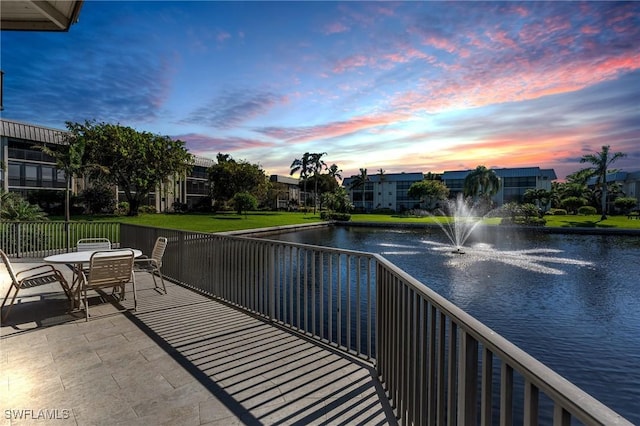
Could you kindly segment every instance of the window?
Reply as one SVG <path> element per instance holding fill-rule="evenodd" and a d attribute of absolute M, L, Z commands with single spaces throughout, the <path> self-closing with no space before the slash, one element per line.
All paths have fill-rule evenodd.
<path fill-rule="evenodd" d="M 25 174 L 25 186 L 38 186 L 38 166 L 32 165 L 26 165 L 24 166 Z"/>
<path fill-rule="evenodd" d="M 9 163 L 8 175 L 9 179 L 9 185 L 14 186 L 21 186 L 21 165 L 19 164 L 13 163 Z"/>

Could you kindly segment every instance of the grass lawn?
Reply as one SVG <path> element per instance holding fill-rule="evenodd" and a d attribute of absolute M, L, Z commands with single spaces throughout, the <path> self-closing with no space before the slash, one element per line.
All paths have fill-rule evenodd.
<path fill-rule="evenodd" d="M 143 214 L 136 217 L 118 216 L 74 216 L 71 220 L 102 221 L 121 222 L 165 228 L 207 232 L 219 232 L 318 222 L 321 221 L 319 214 L 283 212 L 251 212 L 246 215 L 240 216 L 234 213 L 198 214 Z M 640 229 L 640 219 L 628 219 L 626 215 L 620 216 L 609 216 L 607 220 L 601 222 L 599 215 L 589 216 L 564 215 L 560 216 L 545 216 L 547 227 L 584 227 Z M 435 223 L 439 220 L 447 220 L 447 218 L 424 217 L 420 218 L 394 215 L 353 214 L 351 220 L 357 222 L 373 222 L 395 224 L 409 223 L 422 224 Z M 498 225 L 501 218 L 488 218 L 483 221 L 487 225 Z M 62 220 L 57 217 L 51 220 Z"/>
<path fill-rule="evenodd" d="M 640 229 L 640 220 L 636 219 L 628 219 L 626 215 L 618 216 L 608 216 L 608 220 L 600 221 L 600 215 L 585 216 L 571 215 L 561 215 L 557 216 L 545 216 L 547 227 L 582 227 L 591 228 L 595 227 L 602 228 L 611 228 Z M 435 223 L 444 218 L 426 217 L 421 218 L 392 215 L 354 214 L 351 221 L 362 222 L 401 223 Z M 496 225 L 500 223 L 500 218 L 488 218 L 483 220 L 483 223 L 490 225 Z"/>
<path fill-rule="evenodd" d="M 74 216 L 71 220 L 101 221 L 120 222 L 164 228 L 206 232 L 219 232 L 270 227 L 288 225 L 321 222 L 319 214 L 282 212 L 251 212 L 246 215 L 238 215 L 234 213 L 199 214 L 142 214 L 136 217 L 118 216 Z M 62 218 L 54 218 L 60 220 Z"/>

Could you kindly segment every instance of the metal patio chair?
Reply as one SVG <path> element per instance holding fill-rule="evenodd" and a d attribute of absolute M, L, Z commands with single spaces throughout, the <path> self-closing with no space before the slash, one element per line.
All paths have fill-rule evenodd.
<path fill-rule="evenodd" d="M 83 251 L 106 250 L 110 250 L 112 247 L 110 240 L 106 238 L 84 238 L 78 240 L 76 246 L 76 251 Z"/>
<path fill-rule="evenodd" d="M 45 264 L 27 269 L 16 273 L 13 268 L 11 263 L 4 251 L 0 250 L 0 255 L 10 277 L 11 281 L 9 288 L 3 302 L 0 306 L 0 310 L 4 307 L 11 294 L 12 290 L 15 291 L 8 306 L 2 318 L 3 322 L 6 320 L 18 294 L 21 289 L 30 288 L 57 282 L 61 285 L 64 292 L 68 299 L 72 300 L 72 294 L 69 286 L 66 280 L 60 271 L 51 265 Z"/>
<path fill-rule="evenodd" d="M 161 281 L 163 293 L 167 294 L 166 288 L 161 270 L 162 264 L 162 259 L 167 245 L 168 239 L 165 237 L 158 237 L 155 242 L 151 257 L 143 256 L 136 258 L 134 262 L 137 270 L 144 270 L 150 273 L 152 276 L 154 283 L 156 289 L 160 289 L 156 280 L 156 271 Z"/>
<path fill-rule="evenodd" d="M 117 289 L 120 292 L 119 301 L 125 300 L 125 288 L 126 284 L 131 283 L 133 288 L 134 308 L 137 312 L 137 301 L 135 277 L 133 272 L 134 256 L 133 250 L 129 249 L 123 249 L 114 251 L 97 251 L 91 255 L 89 266 L 87 272 L 82 272 L 84 277 L 81 290 L 84 301 L 86 317 L 86 321 L 89 321 L 89 317 L 88 290 L 112 289 L 112 294 L 115 296 Z"/>

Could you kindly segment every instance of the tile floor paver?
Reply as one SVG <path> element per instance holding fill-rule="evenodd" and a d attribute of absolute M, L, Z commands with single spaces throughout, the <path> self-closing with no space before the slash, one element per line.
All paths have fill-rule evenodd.
<path fill-rule="evenodd" d="M 121 304 L 97 295 L 90 299 L 92 320 L 86 323 L 82 312 L 69 314 L 63 292 L 54 285 L 22 292 L 7 321 L 0 329 L 0 425 L 47 423 L 33 418 L 17 420 L 16 415 L 32 409 L 32 416 L 42 410 L 58 415 L 55 425 L 77 424 L 134 425 L 164 424 L 179 425 L 397 424 L 370 364 L 323 345 L 180 286 L 167 282 L 168 295 L 154 291 L 151 276 L 140 272 L 138 276 L 138 312 L 121 310 L 134 305 L 131 293 Z M 6 278 L 0 288 L 3 297 L 7 287 Z M 18 270 L 32 265 L 16 263 Z M 69 279 L 71 272 L 60 268 Z"/>

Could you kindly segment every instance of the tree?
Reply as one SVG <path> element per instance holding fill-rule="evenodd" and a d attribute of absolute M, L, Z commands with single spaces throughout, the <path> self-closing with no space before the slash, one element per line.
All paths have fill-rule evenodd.
<path fill-rule="evenodd" d="M 378 174 L 380 181 L 379 180 L 380 188 L 381 199 L 383 206 L 384 204 L 384 183 L 386 179 L 385 174 L 385 170 L 381 168 L 379 169 L 378 170 Z"/>
<path fill-rule="evenodd" d="M 313 153 L 309 155 L 310 163 L 310 168 L 312 175 L 314 179 L 314 216 L 316 213 L 317 202 L 318 194 L 318 177 L 323 168 L 326 168 L 326 164 L 321 158 L 328 153 L 324 152 L 321 153 Z"/>
<path fill-rule="evenodd" d="M 497 193 L 500 188 L 500 180 L 494 170 L 488 169 L 483 165 L 479 165 L 474 170 L 470 172 L 464 180 L 464 187 L 463 191 L 465 196 L 469 196 L 476 197 L 476 196 L 489 198 Z"/>
<path fill-rule="evenodd" d="M 54 158 L 56 164 L 56 168 L 63 171 L 65 179 L 65 221 L 70 221 L 70 202 L 71 182 L 72 178 L 80 175 L 85 164 L 84 160 L 86 147 L 86 140 L 83 138 L 78 138 L 72 132 L 65 135 L 65 144 L 54 150 L 45 145 L 36 147 L 48 155 Z M 73 124 L 67 123 L 68 130 L 72 130 Z"/>
<path fill-rule="evenodd" d="M 449 195 L 449 190 L 443 182 L 435 180 L 422 180 L 422 181 L 413 183 L 406 194 L 410 197 L 427 203 L 427 208 L 431 208 L 434 203 L 440 200 L 445 200 Z"/>
<path fill-rule="evenodd" d="M 366 168 L 360 168 L 360 174 L 353 177 L 353 182 L 352 180 L 351 188 L 354 190 L 358 188 L 362 188 L 362 207 L 365 211 L 365 194 L 366 184 L 369 180 Z"/>
<path fill-rule="evenodd" d="M 341 213 L 349 213 L 353 207 L 349 199 L 348 191 L 343 187 L 338 187 L 332 192 L 327 192 L 322 195 L 323 202 L 329 210 L 334 212 Z"/>
<path fill-rule="evenodd" d="M 551 199 L 551 192 L 544 189 L 527 189 L 523 196 L 523 201 L 526 203 L 533 203 L 539 208 L 546 210 Z"/>
<path fill-rule="evenodd" d="M 171 177 L 185 173 L 191 168 L 192 158 L 184 146 L 184 142 L 148 132 L 140 132 L 128 127 L 105 123 L 87 122 L 83 124 L 75 123 L 67 123 L 68 128 L 75 138 L 82 140 L 86 143 L 86 154 L 91 164 L 99 164 L 101 167 L 90 172 L 93 178 L 100 177 L 104 182 L 116 185 L 123 192 L 129 204 L 128 216 L 136 216 L 141 202 L 164 181 Z"/>
<path fill-rule="evenodd" d="M 570 196 L 563 199 L 561 203 L 561 206 L 568 210 L 571 214 L 575 214 L 579 208 L 587 204 L 587 200 L 584 197 Z"/>
<path fill-rule="evenodd" d="M 638 199 L 633 197 L 619 197 L 614 201 L 614 205 L 618 208 L 622 210 L 625 214 L 629 214 L 630 211 L 638 205 Z"/>
<path fill-rule="evenodd" d="M 604 145 L 599 153 L 584 155 L 579 162 L 584 163 L 591 163 L 592 167 L 589 168 L 597 178 L 596 187 L 601 187 L 601 220 L 607 220 L 607 192 L 608 186 L 607 179 L 608 169 L 611 164 L 617 160 L 626 156 L 626 154 L 621 152 L 610 153 L 610 145 Z M 615 170 L 611 170 L 611 172 L 615 172 Z"/>
<path fill-rule="evenodd" d="M 341 176 L 342 170 L 335 164 L 333 164 L 327 168 L 327 173 L 333 178 L 337 181 L 342 179 L 342 174 Z"/>
<path fill-rule="evenodd" d="M 300 159 L 296 159 L 291 163 L 290 168 L 290 175 L 294 175 L 295 173 L 299 173 L 299 179 L 303 182 L 303 186 L 304 200 L 301 200 L 303 205 L 306 206 L 306 199 L 307 193 L 306 188 L 307 180 L 311 171 L 311 162 L 310 153 L 305 152 Z"/>
<path fill-rule="evenodd" d="M 244 210 L 245 214 L 248 211 L 257 209 L 258 204 L 257 200 L 255 196 L 248 192 L 239 192 L 234 195 L 232 199 L 232 203 L 238 215 L 241 215 Z"/>
<path fill-rule="evenodd" d="M 251 194 L 257 198 L 263 198 L 267 196 L 268 182 L 267 176 L 259 164 L 252 164 L 244 160 L 237 161 L 227 155 L 222 156 L 218 154 L 218 163 L 211 166 L 208 170 L 208 175 L 210 184 L 211 196 L 219 203 L 224 203 L 234 197 L 236 193 L 246 192 Z"/>

